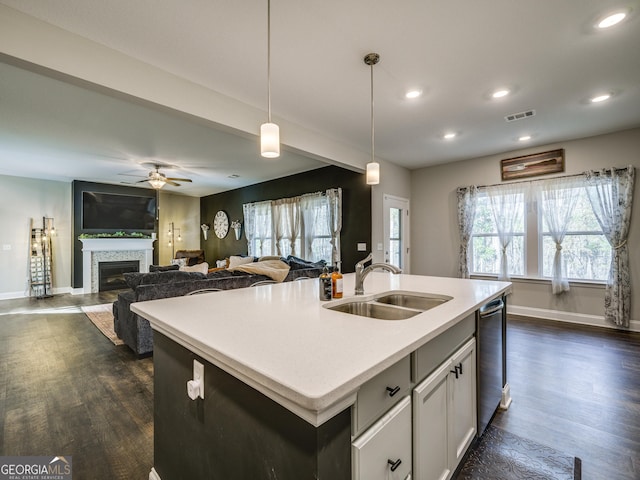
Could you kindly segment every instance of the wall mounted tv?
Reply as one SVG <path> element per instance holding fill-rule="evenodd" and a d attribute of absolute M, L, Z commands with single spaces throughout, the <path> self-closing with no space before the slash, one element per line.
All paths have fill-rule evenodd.
<path fill-rule="evenodd" d="M 127 231 L 154 230 L 156 214 L 156 198 L 152 197 L 114 194 L 110 193 L 90 192 L 84 191 L 82 201 L 82 230 L 118 230 Z"/>

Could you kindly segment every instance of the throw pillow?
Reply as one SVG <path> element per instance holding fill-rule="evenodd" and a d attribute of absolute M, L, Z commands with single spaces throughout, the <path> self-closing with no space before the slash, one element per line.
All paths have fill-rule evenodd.
<path fill-rule="evenodd" d="M 207 261 L 202 263 L 191 266 L 182 266 L 180 267 L 180 271 L 189 272 L 198 272 L 206 275 L 208 272 L 208 266 L 209 268 Z"/>
<path fill-rule="evenodd" d="M 171 260 L 171 264 L 174 265 L 178 265 L 179 267 L 186 266 L 187 266 L 187 258 L 175 258 Z"/>
<path fill-rule="evenodd" d="M 234 256 L 230 256 L 229 259 L 229 264 L 228 268 L 234 268 L 238 266 L 254 262 L 254 258 L 250 256 L 248 257 Z"/>
<path fill-rule="evenodd" d="M 149 272 L 162 272 L 166 271 L 179 270 L 179 265 L 175 264 L 176 265 L 150 265 L 149 268 Z"/>

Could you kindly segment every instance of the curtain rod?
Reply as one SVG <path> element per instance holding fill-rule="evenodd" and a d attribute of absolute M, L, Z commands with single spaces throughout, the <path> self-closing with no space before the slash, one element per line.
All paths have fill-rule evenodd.
<path fill-rule="evenodd" d="M 539 182 L 547 180 L 556 179 L 577 177 L 584 176 L 589 172 L 587 171 L 579 173 L 568 175 L 558 176 L 541 179 L 531 180 L 521 180 L 503 183 L 499 183 L 486 185 L 478 185 L 477 188 L 479 189 L 497 186 L 518 184 L 525 183 L 532 183 Z M 626 167 L 613 167 L 612 170 L 618 171 L 622 171 L 627 170 L 634 167 L 630 165 Z M 593 171 L 593 175 L 601 175 L 600 171 Z M 463 190 L 469 187 L 458 187 L 458 190 Z"/>

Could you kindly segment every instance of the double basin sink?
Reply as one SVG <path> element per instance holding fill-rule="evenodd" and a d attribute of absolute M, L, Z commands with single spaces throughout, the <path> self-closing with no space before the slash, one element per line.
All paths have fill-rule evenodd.
<path fill-rule="evenodd" d="M 325 308 L 339 312 L 357 315 L 382 320 L 405 320 L 442 304 L 452 299 L 451 296 L 413 292 L 392 291 L 376 295 L 371 298 L 355 299 L 339 303 L 333 303 L 324 305 Z"/>

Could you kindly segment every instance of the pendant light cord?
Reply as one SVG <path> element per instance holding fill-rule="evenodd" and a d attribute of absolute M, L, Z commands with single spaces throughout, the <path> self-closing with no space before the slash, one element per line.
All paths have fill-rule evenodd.
<path fill-rule="evenodd" d="M 374 137 L 375 139 L 374 118 L 374 83 L 373 69 L 374 63 L 370 63 L 371 75 L 371 156 L 372 154 L 371 161 L 374 162 L 375 160 L 375 144 Z"/>
<path fill-rule="evenodd" d="M 270 23 L 271 25 L 270 16 L 270 6 L 271 2 L 268 0 L 267 24 L 267 37 L 268 35 L 267 43 L 268 51 L 267 55 L 268 65 L 267 71 L 268 81 L 268 122 L 271 123 L 271 61 L 271 36 L 270 29 L 271 31 Z"/>

